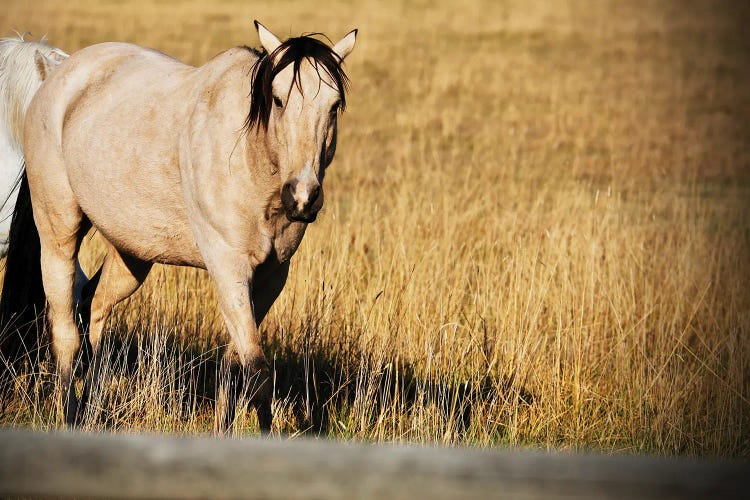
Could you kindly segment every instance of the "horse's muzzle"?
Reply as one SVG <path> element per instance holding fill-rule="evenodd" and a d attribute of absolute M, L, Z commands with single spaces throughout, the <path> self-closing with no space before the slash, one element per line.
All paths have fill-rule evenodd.
<path fill-rule="evenodd" d="M 299 183 L 296 180 L 285 183 L 282 189 L 281 196 L 281 200 L 287 217 L 290 221 L 310 223 L 315 221 L 318 213 L 323 205 L 323 193 L 322 188 L 318 183 L 308 192 L 297 192 Z"/>

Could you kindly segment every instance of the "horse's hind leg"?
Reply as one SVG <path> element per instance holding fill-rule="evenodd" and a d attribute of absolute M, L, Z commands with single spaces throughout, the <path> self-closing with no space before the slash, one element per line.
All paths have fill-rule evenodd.
<path fill-rule="evenodd" d="M 98 353 L 101 347 L 101 338 L 105 324 L 114 306 L 134 293 L 141 285 L 151 270 L 152 264 L 121 253 L 110 244 L 103 264 L 96 288 L 91 301 L 91 309 L 89 337 L 94 354 Z"/>
<path fill-rule="evenodd" d="M 114 306 L 134 293 L 144 281 L 153 264 L 122 254 L 110 244 L 104 262 L 100 270 L 92 279 L 95 289 L 90 303 L 83 306 L 89 309 L 89 339 L 92 349 L 92 365 L 86 377 L 82 400 L 83 405 L 87 404 L 90 395 L 91 385 L 97 383 L 100 377 L 101 361 L 101 342 L 104 328 Z"/>
<path fill-rule="evenodd" d="M 45 206 L 44 201 L 34 206 L 35 221 L 40 235 L 41 251 L 42 278 L 48 306 L 48 314 L 53 342 L 53 348 L 57 361 L 57 367 L 63 396 L 65 420 L 70 426 L 75 423 L 78 406 L 73 379 L 74 371 L 73 366 L 80 347 L 79 333 L 74 317 L 73 292 L 77 253 L 86 223 L 82 213 L 71 197 L 68 204 L 62 203 L 55 207 Z"/>
<path fill-rule="evenodd" d="M 78 406 L 73 380 L 74 372 L 73 366 L 80 349 L 80 336 L 74 316 L 74 286 L 77 253 L 89 224 L 80 207 L 69 183 L 64 162 L 57 147 L 49 142 L 47 136 L 43 134 L 30 141 L 31 134 L 27 136 L 26 159 L 26 171 L 33 209 L 33 214 L 40 241 L 42 281 L 47 301 L 47 311 L 52 337 L 52 346 L 57 362 L 57 369 L 63 397 L 65 420 L 70 425 L 75 423 Z"/>

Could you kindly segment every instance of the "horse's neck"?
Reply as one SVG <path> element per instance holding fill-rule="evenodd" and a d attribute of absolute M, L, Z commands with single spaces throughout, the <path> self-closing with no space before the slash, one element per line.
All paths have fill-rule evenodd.
<path fill-rule="evenodd" d="M 248 196 L 248 209 L 259 215 L 259 219 L 264 227 L 264 233 L 271 238 L 271 258 L 281 262 L 287 262 L 297 250 L 304 236 L 308 224 L 289 221 L 283 208 L 280 195 L 283 182 L 277 164 L 278 159 L 273 150 L 276 146 L 267 139 L 268 131 L 260 127 L 251 126 L 243 131 L 242 141 L 243 163 L 246 170 L 246 178 L 252 180 L 251 196 Z M 241 93 L 243 97 L 243 121 L 249 111 L 249 66 L 242 68 L 240 74 L 247 84 L 247 90 L 243 89 Z M 257 56 L 251 53 L 251 61 L 255 62 Z"/>
<path fill-rule="evenodd" d="M 15 185 L 23 169 L 23 155 L 22 148 L 4 122 L 0 124 L 0 204 L 4 202 L 11 190 Z"/>
<path fill-rule="evenodd" d="M 290 224 L 283 212 L 280 198 L 281 182 L 278 172 L 273 166 L 264 131 L 245 129 L 243 125 L 250 107 L 250 71 L 256 56 L 245 49 L 235 48 L 218 55 L 195 71 L 195 109 L 191 112 L 187 130 L 190 153 L 182 156 L 188 161 L 181 168 L 192 169 L 182 177 L 190 195 L 205 212 L 203 216 L 219 227 L 233 226 L 243 234 L 259 231 L 280 257 L 287 256 L 290 248 L 296 249 L 302 232 L 289 229 Z"/>
<path fill-rule="evenodd" d="M 24 165 L 23 147 L 20 143 L 19 130 L 20 125 L 14 122 L 17 118 L 14 111 L 10 109 L 7 102 L 1 102 L 0 108 L 0 220 L 5 220 L 12 211 L 15 203 L 15 199 L 6 201 L 16 186 Z M 8 96 L 0 96 L 4 100 Z"/>
<path fill-rule="evenodd" d="M 0 125 L 0 256 L 5 253 L 5 245 L 9 231 L 12 213 L 15 207 L 17 191 L 16 190 L 21 173 L 23 169 L 23 156 L 16 142 L 3 125 Z"/>
<path fill-rule="evenodd" d="M 22 122 L 30 98 L 19 94 L 18 88 L 2 88 L 2 94 L 0 94 L 0 141 L 2 145 L 12 149 L 22 156 L 21 134 Z"/>
<path fill-rule="evenodd" d="M 205 153 L 207 147 L 218 147 L 213 157 L 228 158 L 227 165 L 211 165 L 211 176 L 220 171 L 227 172 L 225 188 L 217 201 L 227 205 L 239 207 L 243 212 L 242 218 L 253 218 L 266 238 L 270 238 L 271 256 L 281 262 L 287 261 L 297 249 L 305 233 L 306 224 L 288 221 L 281 203 L 280 194 L 282 182 L 264 130 L 253 128 L 248 130 L 243 127 L 250 105 L 250 70 L 258 56 L 244 48 L 233 48 L 215 57 L 198 70 L 199 78 L 205 78 L 198 93 L 199 111 L 194 117 L 200 125 L 193 130 L 194 157 Z M 206 132 L 212 135 L 211 139 L 207 141 Z"/>

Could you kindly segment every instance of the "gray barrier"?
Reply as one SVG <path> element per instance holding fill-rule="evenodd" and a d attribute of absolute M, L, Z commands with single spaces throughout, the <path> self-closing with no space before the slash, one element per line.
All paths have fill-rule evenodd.
<path fill-rule="evenodd" d="M 517 450 L 480 450 L 410 446 L 350 444 L 308 439 L 293 440 L 253 438 L 241 439 L 185 438 L 145 435 L 96 435 L 72 433 L 45 433 L 10 429 L 0 430 L 0 495 L 29 496 L 143 498 L 448 498 L 630 497 L 635 498 L 740 497 L 750 482 L 749 463 L 588 454 L 549 453 Z"/>

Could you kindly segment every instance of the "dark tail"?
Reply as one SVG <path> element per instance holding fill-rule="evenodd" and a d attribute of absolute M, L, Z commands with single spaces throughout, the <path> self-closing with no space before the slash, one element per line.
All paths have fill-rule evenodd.
<path fill-rule="evenodd" d="M 9 239 L 9 245 L 0 300 L 0 372 L 17 369 L 26 358 L 33 364 L 40 358 L 40 340 L 43 324 L 45 301 L 41 272 L 41 251 L 39 235 L 34 222 L 28 180 L 24 170 L 21 179 L 18 196 L 12 218 Z"/>

